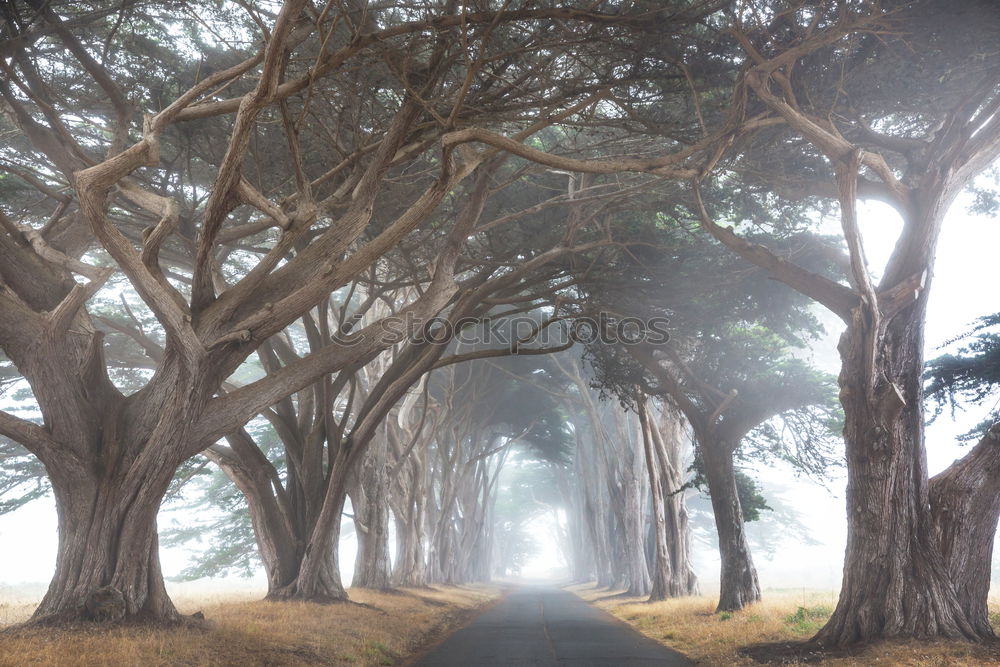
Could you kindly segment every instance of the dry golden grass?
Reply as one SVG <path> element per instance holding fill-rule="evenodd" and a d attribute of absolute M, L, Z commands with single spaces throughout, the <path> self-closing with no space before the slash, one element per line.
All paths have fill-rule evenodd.
<path fill-rule="evenodd" d="M 684 598 L 649 604 L 641 598 L 614 597 L 616 592 L 584 586 L 572 586 L 569 590 L 627 622 L 646 635 L 686 654 L 701 665 L 722 666 L 746 666 L 759 664 L 738 650 L 753 644 L 804 641 L 813 635 L 831 614 L 837 600 L 833 594 L 816 592 L 765 591 L 763 601 L 744 610 L 730 614 L 714 614 L 716 600 L 706 597 Z M 864 648 L 851 656 L 831 657 L 807 664 L 842 667 L 867 667 L 874 665 L 909 667 L 977 667 L 1000 664 L 1000 654 L 997 650 L 958 642 L 881 642 Z M 792 660 L 781 664 L 802 665 L 807 663 Z"/>
<path fill-rule="evenodd" d="M 0 603 L 0 627 L 6 626 L 25 621 L 29 618 L 38 602 L 38 599 L 28 599 L 18 596 L 19 597 L 5 598 Z"/>
<path fill-rule="evenodd" d="M 170 629 L 133 628 L 61 630 L 12 628 L 0 635 L 0 666 L 45 665 L 75 667 L 106 665 L 151 667 L 159 665 L 236 666 L 275 665 L 391 665 L 399 662 L 497 596 L 500 590 L 486 585 L 403 590 L 393 593 L 351 590 L 351 599 L 358 604 L 317 605 L 304 603 L 271 603 L 235 595 L 208 601 L 180 598 L 175 600 L 181 612 L 203 611 L 207 620 L 203 628 L 182 627 Z M 22 600 L 0 608 L 0 623 L 18 622 L 30 615 L 31 605 Z"/>

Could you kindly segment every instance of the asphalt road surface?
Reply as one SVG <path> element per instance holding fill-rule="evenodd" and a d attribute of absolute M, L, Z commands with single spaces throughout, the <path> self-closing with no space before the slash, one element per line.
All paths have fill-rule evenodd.
<path fill-rule="evenodd" d="M 553 665 L 627 667 L 645 665 L 684 667 L 694 664 L 684 656 L 640 634 L 608 614 L 590 605 L 571 593 L 550 586 L 525 586 L 512 591 L 502 600 L 414 663 L 414 667 L 466 667 L 531 665 L 546 666 Z"/>

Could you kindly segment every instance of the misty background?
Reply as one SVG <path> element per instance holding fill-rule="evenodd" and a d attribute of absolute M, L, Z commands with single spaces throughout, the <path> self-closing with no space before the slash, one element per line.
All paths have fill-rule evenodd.
<path fill-rule="evenodd" d="M 829 482 L 821 483 L 798 475 L 789 466 L 777 463 L 746 468 L 760 482 L 762 493 L 774 511 L 747 525 L 762 589 L 809 589 L 836 593 L 840 583 L 847 528 L 844 513 L 845 469 L 831 469 Z M 970 212 L 971 196 L 963 195 L 953 205 L 941 237 L 928 310 L 926 358 L 932 358 L 959 346 L 944 347 L 946 342 L 968 329 L 975 318 L 1000 311 L 1000 290 L 996 289 L 1000 226 L 994 218 Z M 54 569 L 57 539 L 55 503 L 47 496 L 0 518 L 0 587 L 42 596 Z M 947 409 L 926 428 L 928 470 L 932 476 L 968 451 L 958 437 L 983 420 L 1000 400 L 992 403 L 968 406 L 952 415 Z M 708 498 L 692 490 L 688 502 L 694 536 L 691 554 L 703 595 L 717 595 L 720 564 Z M 859 210 L 868 260 L 876 276 L 885 264 L 901 228 L 899 216 L 887 205 L 871 202 Z M 535 518 L 529 528 L 537 547 L 520 574 L 526 578 L 569 579 L 565 562 L 556 543 L 555 518 L 550 514 Z M 820 369 L 836 374 L 841 366 L 835 345 L 843 328 L 837 318 L 818 308 L 828 333 L 811 346 L 811 361 Z M 169 581 L 189 565 L 197 549 L 161 546 L 162 568 Z M 267 589 L 262 568 L 251 578 L 229 576 L 183 585 L 255 590 Z M 352 521 L 344 521 L 339 559 L 345 583 L 352 578 L 356 542 Z M 169 505 L 160 512 L 160 529 L 184 525 L 191 511 L 171 509 Z M 9 390 L 0 400 L 3 408 L 12 406 Z M 994 585 L 997 581 L 998 559 L 994 549 Z M 823 231 L 837 232 L 835 220 L 832 228 Z M 970 245 L 968 237 L 979 239 Z"/>

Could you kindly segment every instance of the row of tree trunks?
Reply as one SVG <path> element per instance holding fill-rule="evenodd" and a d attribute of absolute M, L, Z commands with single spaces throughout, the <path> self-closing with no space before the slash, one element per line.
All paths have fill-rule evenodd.
<path fill-rule="evenodd" d="M 648 477 L 644 474 L 641 446 L 633 413 L 615 411 L 617 437 L 614 443 L 607 440 L 600 441 L 608 470 L 609 493 L 621 526 L 623 539 L 621 543 L 624 552 L 621 557 L 626 566 L 625 595 L 637 597 L 648 595 L 651 589 L 651 581 L 645 547 L 646 529 L 646 504 L 648 492 Z"/>
<path fill-rule="evenodd" d="M 615 580 L 615 569 L 610 544 L 608 539 L 611 521 L 607 511 L 607 503 L 604 491 L 604 480 L 600 477 L 592 441 L 587 435 L 588 424 L 578 424 L 575 429 L 576 445 L 574 456 L 574 471 L 575 501 L 572 506 L 577 508 L 580 518 L 577 524 L 583 534 L 578 541 L 588 546 L 586 550 L 593 562 L 594 569 L 582 575 L 582 580 L 589 580 L 593 575 L 599 587 L 610 588 Z M 580 563 L 584 562 L 585 556 L 581 555 L 577 557 Z"/>
<path fill-rule="evenodd" d="M 567 413 L 583 415 L 583 422 L 575 424 L 576 443 L 572 489 L 565 494 L 572 497 L 569 530 L 571 562 L 575 578 L 582 579 L 597 578 L 598 586 L 624 588 L 627 595 L 649 595 L 654 599 L 695 594 L 699 588 L 690 561 L 690 533 L 684 499 L 684 454 L 691 440 L 685 435 L 683 417 L 665 406 L 654 420 L 645 402 L 639 404 L 638 415 L 597 403 L 590 388 L 576 369 L 562 367 L 563 371 L 575 385 L 578 393 L 578 405 L 567 407 Z"/>
<path fill-rule="evenodd" d="M 446 430 L 456 438 L 446 445 L 439 439 L 436 447 L 441 466 L 456 466 L 441 476 L 437 502 L 433 507 L 431 523 L 433 527 L 428 580 L 432 583 L 458 584 L 472 581 L 489 581 L 492 571 L 491 515 L 496 496 L 498 476 L 509 447 L 497 447 L 501 439 L 494 434 L 481 434 L 475 424 Z"/>
<path fill-rule="evenodd" d="M 409 433 L 411 438 L 420 438 L 422 444 L 414 447 L 412 452 L 403 459 L 403 445 L 398 438 L 393 440 L 396 472 L 390 481 L 394 490 L 389 496 L 396 529 L 396 556 L 391 578 L 393 586 L 412 587 L 422 587 L 427 585 L 428 580 L 425 548 L 426 538 L 428 491 L 428 475 L 425 464 L 427 444 L 436 429 L 430 428 L 430 435 L 423 437 L 421 433 Z"/>
<path fill-rule="evenodd" d="M 651 569 L 652 583 L 649 600 L 653 601 L 698 594 L 698 583 L 690 562 L 690 545 L 688 519 L 683 497 L 682 466 L 682 447 L 685 440 L 680 414 L 666 406 L 662 408 L 660 421 L 651 416 L 645 399 L 638 405 L 643 434 L 644 447 L 652 497 L 652 533 L 655 547 Z"/>
<path fill-rule="evenodd" d="M 647 475 L 643 469 L 644 459 L 641 453 L 641 433 L 633 414 L 618 410 L 609 405 L 598 405 L 585 381 L 577 372 L 572 375 L 578 388 L 592 438 L 595 467 L 603 486 L 595 488 L 596 493 L 607 498 L 611 521 L 610 527 L 617 537 L 607 532 L 608 522 L 603 537 L 611 554 L 612 586 L 625 589 L 629 596 L 649 595 L 651 583 L 645 549 L 645 518 L 647 487 Z"/>

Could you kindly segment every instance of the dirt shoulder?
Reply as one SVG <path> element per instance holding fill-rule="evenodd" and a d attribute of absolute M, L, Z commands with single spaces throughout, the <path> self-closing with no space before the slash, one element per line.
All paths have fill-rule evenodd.
<path fill-rule="evenodd" d="M 67 630 L 10 628 L 0 634 L 0 667 L 31 664 L 87 666 L 106 665 L 139 666 L 170 665 L 393 665 L 405 661 L 476 614 L 477 610 L 500 595 L 498 586 L 447 586 L 382 592 L 351 590 L 352 603 L 321 605 L 302 603 L 274 603 L 235 597 L 202 604 L 195 598 L 176 601 L 181 612 L 203 611 L 206 619 L 203 627 L 153 628 L 103 628 L 88 626 Z"/>
<path fill-rule="evenodd" d="M 566 588 L 584 599 L 625 621 L 647 636 L 684 653 L 701 665 L 736 667 L 762 664 L 801 665 L 819 665 L 833 667 L 868 667 L 875 665 L 918 667 L 978 667 L 986 665 L 1000 665 L 1000 648 L 957 642 L 879 642 L 855 649 L 848 653 L 819 655 L 802 654 L 797 648 L 817 631 L 832 613 L 836 600 L 831 592 L 807 591 L 765 591 L 763 601 L 739 612 L 714 614 L 716 600 L 705 596 L 683 598 L 648 604 L 644 598 L 621 597 L 620 592 L 580 585 Z"/>

